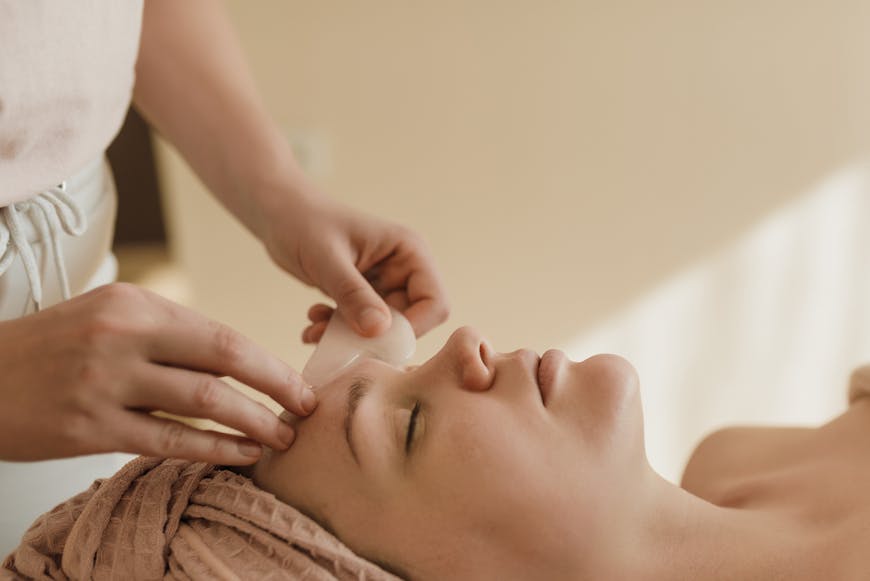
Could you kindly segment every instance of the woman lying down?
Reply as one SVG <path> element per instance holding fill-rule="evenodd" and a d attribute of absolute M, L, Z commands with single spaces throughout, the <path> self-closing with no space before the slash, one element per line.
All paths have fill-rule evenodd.
<path fill-rule="evenodd" d="M 575 364 L 553 350 L 540 361 L 532 351 L 493 354 L 479 335 L 466 327 L 454 333 L 440 352 L 419 368 L 401 369 L 373 359 L 359 361 L 321 389 L 317 412 L 297 423 L 297 441 L 286 452 L 267 454 L 245 474 L 199 463 L 141 458 L 40 518 L 5 562 L 5 570 L 35 578 L 322 579 L 410 579 L 773 580 L 870 579 L 870 460 L 870 400 L 870 367 L 853 375 L 848 411 L 817 429 L 738 428 L 717 432 L 697 447 L 679 488 L 653 472 L 645 457 L 638 380 L 628 361 L 605 354 Z"/>

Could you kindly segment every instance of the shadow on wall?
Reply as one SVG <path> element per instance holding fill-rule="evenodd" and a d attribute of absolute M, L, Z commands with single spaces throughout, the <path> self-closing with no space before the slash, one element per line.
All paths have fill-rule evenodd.
<path fill-rule="evenodd" d="M 595 328 L 567 342 L 565 349 L 570 358 L 580 360 L 600 351 L 620 353 L 632 361 L 640 374 L 645 416 L 647 449 L 652 465 L 670 479 L 678 481 L 685 461 L 701 437 L 712 429 L 732 424 L 818 424 L 843 410 L 846 399 L 846 383 L 852 368 L 870 359 L 870 159 L 839 170 L 788 205 L 768 217 L 727 248 L 668 280 Z"/>

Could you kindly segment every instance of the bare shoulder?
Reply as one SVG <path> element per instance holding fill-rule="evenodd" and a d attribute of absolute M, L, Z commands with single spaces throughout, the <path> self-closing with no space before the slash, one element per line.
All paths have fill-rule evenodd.
<path fill-rule="evenodd" d="M 693 452 L 684 471 L 681 486 L 688 491 L 707 500 L 721 496 L 722 487 L 765 471 L 773 470 L 794 460 L 806 446 L 815 430 L 811 428 L 779 427 L 730 427 L 715 431 L 703 439 Z"/>

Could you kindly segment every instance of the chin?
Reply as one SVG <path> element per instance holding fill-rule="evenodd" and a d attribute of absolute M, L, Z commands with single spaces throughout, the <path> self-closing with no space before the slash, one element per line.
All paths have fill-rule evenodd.
<path fill-rule="evenodd" d="M 636 369 L 628 360 L 621 356 L 614 354 L 599 354 L 591 357 L 578 364 L 586 368 L 586 373 L 597 383 L 605 384 L 616 389 L 626 389 L 637 390 L 639 381 Z"/>
<path fill-rule="evenodd" d="M 571 395 L 592 418 L 585 414 L 587 421 L 608 424 L 612 422 L 620 423 L 620 419 L 634 418 L 640 412 L 639 381 L 637 371 L 629 361 L 620 356 L 612 354 L 599 354 L 570 366 L 568 380 L 573 384 L 570 389 L 575 390 Z"/>

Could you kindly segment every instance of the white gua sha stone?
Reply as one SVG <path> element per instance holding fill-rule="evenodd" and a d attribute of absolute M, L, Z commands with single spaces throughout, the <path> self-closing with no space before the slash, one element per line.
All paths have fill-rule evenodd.
<path fill-rule="evenodd" d="M 390 308 L 392 319 L 391 327 L 380 336 L 368 338 L 358 335 L 348 324 L 338 311 L 334 312 L 320 341 L 302 371 L 302 376 L 314 389 L 327 383 L 343 370 L 361 357 L 372 357 L 396 366 L 404 365 L 414 353 L 416 344 L 415 334 L 408 320 L 395 309 Z"/>

